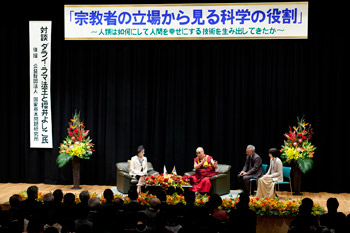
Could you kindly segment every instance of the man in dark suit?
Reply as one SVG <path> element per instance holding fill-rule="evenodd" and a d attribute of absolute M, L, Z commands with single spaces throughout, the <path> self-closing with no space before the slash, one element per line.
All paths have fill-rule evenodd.
<path fill-rule="evenodd" d="M 40 214 L 42 210 L 42 203 L 37 201 L 36 199 L 38 198 L 38 187 L 34 185 L 27 188 L 27 196 L 28 198 L 21 203 L 21 210 L 24 215 L 25 218 L 30 221 L 33 217 L 33 221 L 36 220 L 40 220 Z"/>
<path fill-rule="evenodd" d="M 247 192 L 243 192 L 239 194 L 240 198 L 238 203 L 237 204 L 235 209 L 232 209 L 229 214 L 228 228 L 231 229 L 235 229 L 235 232 L 256 233 L 257 220 L 257 216 L 255 212 L 249 208 L 249 204 L 250 200 L 249 194 Z"/>
<path fill-rule="evenodd" d="M 146 210 L 140 211 L 138 212 L 143 212 L 146 216 L 146 224 L 151 228 L 153 228 L 155 226 L 156 222 L 156 214 L 160 212 L 161 202 L 159 198 L 152 198 L 150 201 L 150 206 Z"/>
<path fill-rule="evenodd" d="M 250 191 L 250 179 L 253 178 L 257 179 L 263 176 L 262 161 L 261 157 L 257 154 L 255 152 L 255 147 L 252 145 L 248 145 L 246 151 L 246 155 L 247 155 L 245 164 L 242 170 L 239 174 L 238 176 L 239 184 L 242 190 L 249 193 Z"/>

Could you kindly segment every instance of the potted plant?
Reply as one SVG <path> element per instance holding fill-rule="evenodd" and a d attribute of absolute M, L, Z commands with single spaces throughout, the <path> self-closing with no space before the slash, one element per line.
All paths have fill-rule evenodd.
<path fill-rule="evenodd" d="M 313 130 L 310 123 L 306 123 L 304 117 L 297 117 L 297 126 L 289 127 L 289 131 L 284 135 L 286 139 L 285 139 L 281 149 L 281 156 L 283 163 L 287 162 L 291 165 L 293 173 L 294 191 L 293 195 L 301 195 L 300 191 L 301 179 L 301 175 L 305 174 L 313 168 L 314 162 L 313 163 L 314 152 L 316 148 L 310 141 L 313 134 Z"/>
<path fill-rule="evenodd" d="M 73 189 L 80 189 L 79 184 L 80 186 L 80 159 L 89 159 L 94 151 L 94 144 L 90 141 L 92 141 L 88 135 L 90 130 L 85 130 L 85 126 L 80 120 L 80 113 L 75 112 L 72 118 L 68 124 L 69 127 L 67 129 L 68 134 L 67 136 L 60 145 L 59 150 L 59 154 L 56 160 L 57 165 L 61 168 L 61 167 L 65 166 L 68 162 L 72 160 L 73 182 Z"/>

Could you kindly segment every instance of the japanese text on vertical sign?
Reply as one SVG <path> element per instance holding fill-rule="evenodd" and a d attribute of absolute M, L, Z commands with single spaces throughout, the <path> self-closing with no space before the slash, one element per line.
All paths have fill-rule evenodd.
<path fill-rule="evenodd" d="M 31 147 L 44 148 L 52 148 L 51 110 L 50 83 L 50 72 L 51 42 L 50 38 L 51 34 L 51 21 L 30 21 L 30 68 L 31 66 L 30 75 L 31 80 L 30 85 L 30 119 Z"/>
<path fill-rule="evenodd" d="M 48 99 L 48 84 L 47 80 L 48 76 L 48 70 L 47 65 L 48 53 L 47 48 L 49 44 L 48 43 L 47 27 L 41 27 L 40 30 L 41 30 L 41 34 L 40 36 L 42 44 L 41 45 L 41 60 L 42 64 L 41 73 L 42 80 L 41 85 L 42 92 L 41 93 L 41 98 L 42 96 L 41 102 L 42 106 L 41 107 L 42 113 L 41 111 L 42 118 L 41 123 L 43 135 L 42 133 L 42 143 L 48 143 L 48 134 L 47 136 L 48 131 L 47 124 L 49 123 L 48 120 L 48 106 L 49 108 Z"/>

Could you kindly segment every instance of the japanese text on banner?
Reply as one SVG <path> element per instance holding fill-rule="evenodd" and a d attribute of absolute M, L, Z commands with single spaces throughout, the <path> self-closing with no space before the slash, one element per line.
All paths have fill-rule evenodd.
<path fill-rule="evenodd" d="M 52 134 L 51 111 L 50 79 L 51 63 L 51 21 L 29 21 L 30 41 L 30 146 L 33 148 L 52 148 Z"/>
<path fill-rule="evenodd" d="M 100 5 L 93 6 L 89 5 L 65 5 L 65 39 L 172 39 L 176 38 L 181 39 L 193 38 L 208 39 L 216 38 L 220 39 L 237 38 L 307 38 L 307 30 L 308 2 L 290 2 L 286 3 L 266 3 L 234 4 L 190 4 L 168 5 Z"/>

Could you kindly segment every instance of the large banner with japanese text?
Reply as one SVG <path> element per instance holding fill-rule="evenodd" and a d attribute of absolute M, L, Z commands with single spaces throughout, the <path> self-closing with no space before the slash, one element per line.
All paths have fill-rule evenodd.
<path fill-rule="evenodd" d="M 120 39 L 124 40 L 153 39 L 307 39 L 308 35 L 308 2 L 269 2 L 265 3 L 241 3 L 185 4 L 161 4 L 153 5 L 149 4 L 131 5 L 65 5 L 64 9 L 65 21 L 65 40 L 111 40 Z"/>
<path fill-rule="evenodd" d="M 51 110 L 51 93 L 50 89 L 51 67 L 51 21 L 30 21 L 29 24 L 30 69 L 30 148 L 52 148 L 52 133 Z"/>

